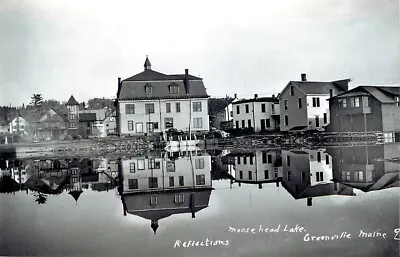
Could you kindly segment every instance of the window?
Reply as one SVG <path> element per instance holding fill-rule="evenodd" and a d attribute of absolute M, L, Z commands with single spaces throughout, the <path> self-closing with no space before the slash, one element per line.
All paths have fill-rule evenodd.
<path fill-rule="evenodd" d="M 326 155 L 326 164 L 329 165 L 330 164 L 329 155 Z"/>
<path fill-rule="evenodd" d="M 176 111 L 177 113 L 181 112 L 181 107 L 180 103 L 176 103 Z"/>
<path fill-rule="evenodd" d="M 146 126 L 147 132 L 151 133 L 154 132 L 154 123 L 152 122 L 146 122 Z"/>
<path fill-rule="evenodd" d="M 166 103 L 166 113 L 170 113 L 171 111 L 171 103 Z"/>
<path fill-rule="evenodd" d="M 145 89 L 145 93 L 148 95 L 152 94 L 153 90 L 152 91 L 152 86 L 148 84 L 146 84 Z"/>
<path fill-rule="evenodd" d="M 204 169 L 204 159 L 202 158 L 198 158 L 200 159 L 195 159 L 195 168 L 198 169 Z"/>
<path fill-rule="evenodd" d="M 321 161 L 321 152 L 317 152 L 317 162 L 320 163 Z"/>
<path fill-rule="evenodd" d="M 252 172 L 250 171 L 248 171 L 248 174 L 249 180 L 252 180 Z"/>
<path fill-rule="evenodd" d="M 270 119 L 265 119 L 267 129 L 268 128 L 272 127 L 271 126 Z"/>
<path fill-rule="evenodd" d="M 143 123 L 141 122 L 137 123 L 136 124 L 136 132 L 139 133 L 143 133 Z"/>
<path fill-rule="evenodd" d="M 291 181 L 291 171 L 288 171 L 287 174 L 287 181 Z"/>
<path fill-rule="evenodd" d="M 268 170 L 264 170 L 264 177 L 265 179 L 269 179 L 269 171 Z"/>
<path fill-rule="evenodd" d="M 201 175 L 196 175 L 196 185 L 205 185 L 205 175 L 203 174 Z"/>
<path fill-rule="evenodd" d="M 253 165 L 253 156 L 251 156 L 249 157 L 250 163 L 250 165 Z"/>
<path fill-rule="evenodd" d="M 243 179 L 243 171 L 239 171 L 239 179 Z"/>
<path fill-rule="evenodd" d="M 136 179 L 128 179 L 128 188 L 131 189 L 138 189 L 138 180 Z"/>
<path fill-rule="evenodd" d="M 134 125 L 133 121 L 128 121 L 128 131 L 133 131 L 134 130 L 133 123 Z"/>
<path fill-rule="evenodd" d="M 158 188 L 158 178 L 156 177 L 150 177 L 149 176 L 148 181 L 149 188 Z"/>
<path fill-rule="evenodd" d="M 201 125 L 203 125 L 202 122 L 202 118 L 194 118 L 193 121 L 193 127 L 196 128 L 200 128 L 204 127 Z"/>
<path fill-rule="evenodd" d="M 76 110 L 75 106 L 68 106 L 69 113 L 70 112 L 75 112 Z"/>
<path fill-rule="evenodd" d="M 135 105 L 133 104 L 126 104 L 125 107 L 125 114 L 135 114 Z"/>
<path fill-rule="evenodd" d="M 71 114 L 73 113 L 69 114 L 69 119 L 71 120 L 75 120 L 75 114 Z"/>
<path fill-rule="evenodd" d="M 167 172 L 175 172 L 175 162 L 171 160 L 168 160 L 166 163 Z"/>
<path fill-rule="evenodd" d="M 272 114 L 275 114 L 275 106 L 272 102 L 271 106 L 271 110 Z"/>
<path fill-rule="evenodd" d="M 200 102 L 193 102 L 193 112 L 201 112 L 202 110 L 202 103 Z"/>
<path fill-rule="evenodd" d="M 351 107 L 355 108 L 360 106 L 360 101 L 359 97 L 354 97 L 352 98 L 351 99 Z"/>
<path fill-rule="evenodd" d="M 241 157 L 239 155 L 237 158 L 237 164 L 241 164 Z"/>
<path fill-rule="evenodd" d="M 72 175 L 77 175 L 78 171 L 78 169 L 72 169 Z"/>
<path fill-rule="evenodd" d="M 316 181 L 318 182 L 323 181 L 323 172 L 316 172 Z"/>
<path fill-rule="evenodd" d="M 328 122 L 327 117 L 327 113 L 324 113 L 323 116 L 323 122 L 326 124 Z"/>
<path fill-rule="evenodd" d="M 288 101 L 286 100 L 284 100 L 284 109 L 287 110 L 288 110 Z"/>
<path fill-rule="evenodd" d="M 240 106 L 238 106 L 240 105 L 236 106 L 236 110 L 237 114 L 240 114 Z"/>
<path fill-rule="evenodd" d="M 174 203 L 178 203 L 177 204 L 185 202 L 184 201 L 184 194 L 178 194 L 174 195 Z"/>
<path fill-rule="evenodd" d="M 267 163 L 267 154 L 268 153 L 264 152 L 262 154 L 262 163 Z"/>
<path fill-rule="evenodd" d="M 243 159 L 243 164 L 245 164 L 246 166 L 247 162 L 247 156 L 244 156 Z"/>
<path fill-rule="evenodd" d="M 248 128 L 252 127 L 251 124 L 251 120 L 249 118 L 248 123 Z"/>
<path fill-rule="evenodd" d="M 179 176 L 179 186 L 184 186 L 184 176 Z"/>
<path fill-rule="evenodd" d="M 364 180 L 364 176 L 363 171 L 356 171 L 356 177 L 357 181 L 363 181 Z"/>
<path fill-rule="evenodd" d="M 130 163 L 129 169 L 130 167 L 130 173 L 135 173 L 135 163 Z"/>
<path fill-rule="evenodd" d="M 237 129 L 238 127 L 239 129 L 239 121 L 238 120 L 234 122 L 237 124 L 235 124 Z"/>
<path fill-rule="evenodd" d="M 284 116 L 285 126 L 287 126 L 289 125 L 288 115 L 286 115 Z"/>
<path fill-rule="evenodd" d="M 157 205 L 158 201 L 157 197 L 155 196 L 151 196 L 150 199 L 150 205 Z"/>
<path fill-rule="evenodd" d="M 339 107 L 344 108 L 348 107 L 347 106 L 347 99 L 345 98 L 341 99 L 338 99 L 338 101 Z"/>
<path fill-rule="evenodd" d="M 145 168 L 145 160 L 143 159 L 138 159 L 137 162 L 137 169 L 140 170 L 144 170 Z"/>
<path fill-rule="evenodd" d="M 272 162 L 272 155 L 268 154 L 267 157 L 267 163 L 271 164 Z"/>
<path fill-rule="evenodd" d="M 301 180 L 303 183 L 306 182 L 306 176 L 305 172 L 301 172 Z"/>
<path fill-rule="evenodd" d="M 290 88 L 290 95 L 293 96 L 294 94 L 294 88 L 292 85 Z"/>
<path fill-rule="evenodd" d="M 164 118 L 165 128 L 170 129 L 168 128 L 173 128 L 173 118 L 169 117 L 170 118 Z"/>
<path fill-rule="evenodd" d="M 155 159 L 151 158 L 152 159 L 148 159 L 148 163 L 149 169 L 155 169 L 156 165 Z M 160 164 L 159 161 L 158 164 Z"/>
<path fill-rule="evenodd" d="M 175 84 L 173 84 L 169 86 L 169 93 L 172 94 L 178 94 L 179 92 L 179 86 Z"/>
<path fill-rule="evenodd" d="M 320 107 L 320 98 L 318 97 L 313 97 L 312 99 L 313 103 L 313 107 Z"/>
<path fill-rule="evenodd" d="M 145 114 L 150 114 L 154 113 L 154 103 L 146 103 L 145 106 Z"/>
<path fill-rule="evenodd" d="M 266 106 L 263 102 L 263 104 L 261 104 L 261 112 L 265 113 L 266 111 Z"/>
<path fill-rule="evenodd" d="M 248 113 L 249 113 L 249 106 L 247 103 L 245 106 L 245 112 Z"/>
<path fill-rule="evenodd" d="M 174 178 L 175 177 L 171 176 L 169 178 L 169 187 L 174 187 Z"/>
<path fill-rule="evenodd" d="M 245 120 L 242 120 L 242 128 L 245 128 Z"/>
<path fill-rule="evenodd" d="M 300 98 L 298 98 L 298 108 L 301 109 L 302 107 L 302 99 Z"/>
<path fill-rule="evenodd" d="M 287 166 L 290 166 L 291 164 L 291 160 L 290 156 L 287 156 L 286 158 L 287 162 Z"/>
<path fill-rule="evenodd" d="M 158 122 L 153 122 L 153 128 L 155 129 L 159 129 Z"/>
<path fill-rule="evenodd" d="M 76 123 L 75 122 L 71 122 L 69 123 L 70 127 L 71 128 L 76 128 Z"/>

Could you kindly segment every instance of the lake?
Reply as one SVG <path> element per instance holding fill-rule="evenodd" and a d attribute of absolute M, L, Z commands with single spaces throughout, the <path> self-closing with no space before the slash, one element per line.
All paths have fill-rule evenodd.
<path fill-rule="evenodd" d="M 127 156 L 96 158 L 20 159 L 2 156 L 0 162 L 2 173 L 0 188 L 0 255 L 11 256 L 197 256 L 294 256 L 298 257 L 307 256 L 399 256 L 400 200 L 399 176 L 400 163 L 391 159 L 400 156 L 400 144 L 323 148 L 317 149 L 281 149 L 240 152 L 228 150 L 197 150 L 180 152 L 156 152 L 140 157 Z"/>

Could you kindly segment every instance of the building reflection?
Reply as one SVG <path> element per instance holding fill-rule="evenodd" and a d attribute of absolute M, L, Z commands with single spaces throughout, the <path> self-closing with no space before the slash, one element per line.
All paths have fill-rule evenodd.
<path fill-rule="evenodd" d="M 238 183 L 240 187 L 242 183 L 249 184 L 258 184 L 258 186 L 261 190 L 263 183 L 276 183 L 277 187 L 279 187 L 279 182 L 281 179 L 283 174 L 282 159 L 280 150 L 275 150 L 263 151 L 257 150 L 256 152 L 244 153 L 233 153 L 229 154 L 230 159 L 233 164 L 232 169 L 228 171 L 234 176 L 234 182 Z"/>
<path fill-rule="evenodd" d="M 205 152 L 196 151 L 194 152 L 183 152 L 161 153 L 150 156 L 138 157 L 132 157 L 128 159 L 121 159 L 120 164 L 120 186 L 119 190 L 123 206 L 124 215 L 130 214 L 142 217 L 150 221 L 151 227 L 155 234 L 159 226 L 159 220 L 163 219 L 176 214 L 191 213 L 192 218 L 195 218 L 196 212 L 208 207 L 212 189 L 211 172 L 211 156 Z"/>
<path fill-rule="evenodd" d="M 332 172 L 332 157 L 323 150 L 296 150 L 288 151 L 284 150 L 282 153 L 283 169 L 282 186 L 296 199 L 307 199 L 307 206 L 312 206 L 312 199 L 316 197 L 335 195 L 348 196 L 355 196 L 352 188 L 348 186 L 332 181 L 333 177 Z"/>
<path fill-rule="evenodd" d="M 29 160 L 19 161 L 21 160 L 5 161 L 0 163 L 2 171 L 0 190 L 2 192 L 13 192 L 21 190 L 30 191 L 37 197 L 36 201 L 41 204 L 46 202 L 47 195 L 57 195 L 67 191 L 77 202 L 82 193 L 90 188 L 97 191 L 103 191 L 115 188 L 117 184 L 114 178 L 118 173 L 118 160 L 100 159 L 74 158 L 72 159 L 47 159 Z M 102 162 L 107 165 L 101 166 Z"/>
<path fill-rule="evenodd" d="M 400 163 L 385 160 L 400 156 L 400 144 L 389 144 L 387 145 L 354 146 L 350 147 L 340 147 L 327 149 L 328 153 L 333 156 L 333 181 L 367 192 L 385 189 L 393 187 L 399 187 L 399 179 Z"/>

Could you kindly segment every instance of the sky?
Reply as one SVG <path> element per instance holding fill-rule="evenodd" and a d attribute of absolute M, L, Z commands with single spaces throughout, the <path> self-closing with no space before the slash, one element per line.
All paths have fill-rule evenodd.
<path fill-rule="evenodd" d="M 41 93 L 45 99 L 54 99 L 66 102 L 71 94 L 80 102 L 96 97 L 115 97 L 118 77 L 123 79 L 143 71 L 143 65 L 147 54 L 152 64 L 152 69 L 167 74 L 183 73 L 187 67 L 190 74 L 202 77 L 208 93 L 213 97 L 231 96 L 235 93 L 242 97 L 250 97 L 257 92 L 260 96 L 278 94 L 290 80 L 300 80 L 300 73 L 306 73 L 309 81 L 330 81 L 347 78 L 352 78 L 352 85 L 400 85 L 400 11 L 399 0 L 249 0 L 245 1 L 227 0 L 204 0 L 200 1 L 184 0 L 123 1 L 77 0 L 1 0 L 0 8 L 0 105 L 17 105 L 28 104 L 33 93 Z"/>

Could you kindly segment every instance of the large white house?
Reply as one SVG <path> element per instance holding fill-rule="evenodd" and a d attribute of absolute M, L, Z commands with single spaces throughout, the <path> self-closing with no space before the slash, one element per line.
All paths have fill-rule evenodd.
<path fill-rule="evenodd" d="M 171 75 L 163 74 L 152 70 L 149 59 L 147 57 L 144 66 L 144 71 L 140 73 L 121 81 L 119 77 L 118 82 L 117 103 L 118 115 L 118 130 L 120 135 L 138 135 L 146 133 L 162 132 L 172 129 L 186 131 L 190 130 L 194 132 L 209 131 L 208 100 L 208 96 L 204 85 L 202 79 L 188 74 L 188 69 L 185 70 L 185 74 Z"/>
<path fill-rule="evenodd" d="M 246 99 L 235 101 L 232 104 L 233 124 L 234 128 L 238 129 L 253 128 L 255 132 L 264 131 L 279 130 L 280 115 L 279 100 L 273 96 L 271 97 L 259 97 L 255 93 L 254 98 L 250 99 Z"/>

